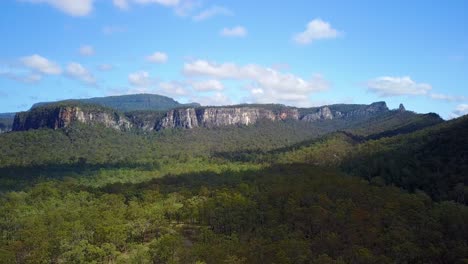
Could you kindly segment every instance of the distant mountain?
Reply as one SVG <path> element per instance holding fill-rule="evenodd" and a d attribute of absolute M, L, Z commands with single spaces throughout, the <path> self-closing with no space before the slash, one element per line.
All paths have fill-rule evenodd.
<path fill-rule="evenodd" d="M 327 127 L 331 130 L 346 128 L 376 116 L 398 112 L 389 110 L 384 102 L 379 102 L 368 105 L 336 105 L 303 109 L 281 105 L 241 105 L 214 107 L 206 107 L 182 106 L 166 111 L 134 111 L 123 114 L 113 108 L 102 104 L 90 103 L 90 99 L 83 101 L 74 100 L 46 104 L 36 105 L 30 111 L 18 113 L 13 124 L 13 131 L 22 131 L 31 129 L 46 128 L 58 129 L 68 127 L 77 122 L 85 124 L 99 124 L 123 131 L 133 129 L 146 131 L 161 130 L 174 128 L 187 129 L 202 127 L 211 128 L 232 125 L 252 125 L 262 120 L 279 121 L 292 120 L 311 123 L 317 123 L 318 127 Z"/>
<path fill-rule="evenodd" d="M 74 101 L 89 104 L 95 104 L 111 108 L 121 112 L 125 112 L 141 110 L 151 110 L 162 111 L 170 109 L 180 107 L 195 106 L 200 106 L 198 103 L 182 104 L 178 102 L 171 98 L 165 96 L 153 94 L 134 94 L 130 95 L 112 96 L 102 97 L 98 97 L 86 99 L 74 99 L 59 101 L 60 102 L 69 102 Z M 41 102 L 33 105 L 31 108 L 32 109 L 49 104 L 58 103 L 56 102 Z"/>
<path fill-rule="evenodd" d="M 0 113 L 0 133 L 11 131 L 14 117 L 16 113 Z"/>

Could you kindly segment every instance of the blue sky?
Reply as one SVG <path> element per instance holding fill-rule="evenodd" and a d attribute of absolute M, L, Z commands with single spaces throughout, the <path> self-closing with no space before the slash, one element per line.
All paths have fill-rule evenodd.
<path fill-rule="evenodd" d="M 26 110 L 35 102 L 134 93 L 153 93 L 166 95 L 182 102 L 199 102 L 205 105 L 244 103 L 279 103 L 298 106 L 312 106 L 336 103 L 368 103 L 385 100 L 391 109 L 403 102 L 407 109 L 419 112 L 436 112 L 446 119 L 468 113 L 468 1 L 461 1 L 370 1 L 229 1 L 183 0 L 6 0 L 0 2 L 0 112 L 12 112 Z"/>

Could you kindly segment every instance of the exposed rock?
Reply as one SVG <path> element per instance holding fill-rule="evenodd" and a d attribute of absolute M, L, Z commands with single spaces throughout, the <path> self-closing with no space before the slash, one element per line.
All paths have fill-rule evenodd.
<path fill-rule="evenodd" d="M 279 105 L 246 105 L 223 107 L 190 107 L 173 109 L 166 112 L 148 111 L 134 111 L 122 115 L 110 109 L 94 105 L 67 105 L 61 104 L 51 105 L 35 108 L 27 112 L 18 113 L 15 117 L 12 130 L 17 131 L 41 128 L 50 128 L 54 129 L 70 127 L 75 123 L 92 124 L 100 124 L 113 129 L 124 131 L 132 128 L 145 131 L 160 130 L 173 128 L 190 129 L 198 127 L 205 127 L 209 128 L 233 125 L 251 125 L 256 123 L 260 120 L 280 121 L 289 119 L 310 122 L 325 120 L 366 118 L 389 110 L 384 102 L 379 102 L 368 105 L 331 105 L 318 108 L 301 109 Z"/>
<path fill-rule="evenodd" d="M 346 118 L 359 118 L 368 116 L 384 112 L 388 112 L 389 110 L 385 102 L 375 102 L 369 105 L 358 105 L 357 104 L 356 109 L 346 112 L 342 113 L 343 117 Z"/>
<path fill-rule="evenodd" d="M 11 128 L 4 128 L 0 127 L 0 134 L 3 133 L 10 132 L 11 130 Z"/>
<path fill-rule="evenodd" d="M 403 104 L 400 104 L 398 110 L 398 111 L 403 112 L 407 111 L 406 110 Z"/>
<path fill-rule="evenodd" d="M 299 120 L 299 113 L 297 109 L 293 108 L 285 108 L 276 113 L 272 110 L 260 107 L 222 107 L 218 108 L 214 107 L 210 107 L 206 108 L 200 108 L 196 109 L 192 108 L 169 110 L 156 127 L 157 130 L 172 128 L 183 128 L 204 127 L 215 127 L 233 125 L 248 125 L 255 124 L 258 120 L 263 119 L 274 121 L 279 120 L 292 119 Z"/>
<path fill-rule="evenodd" d="M 325 107 L 320 108 L 316 113 L 308 114 L 301 118 L 301 120 L 310 122 L 320 120 L 330 120 L 334 118 L 334 114 L 332 112 L 329 107 L 325 106 Z M 336 112 L 339 113 L 337 117 L 341 117 L 341 113 L 340 112 Z"/>
<path fill-rule="evenodd" d="M 90 110 L 76 106 L 58 106 L 56 107 L 38 108 L 31 111 L 18 113 L 15 117 L 13 125 L 13 131 L 22 131 L 31 129 L 46 128 L 50 128 L 54 129 L 70 127 L 75 122 L 79 122 L 85 124 L 101 124 L 107 127 L 119 130 L 129 130 L 132 126 L 130 121 L 124 117 L 114 112 Z"/>
<path fill-rule="evenodd" d="M 159 130 L 169 128 L 183 128 L 190 129 L 199 126 L 198 121 L 197 114 L 194 108 L 187 108 L 183 109 L 176 109 L 168 111 L 165 117 L 163 117 L 161 121 L 156 125 L 156 130 Z"/>

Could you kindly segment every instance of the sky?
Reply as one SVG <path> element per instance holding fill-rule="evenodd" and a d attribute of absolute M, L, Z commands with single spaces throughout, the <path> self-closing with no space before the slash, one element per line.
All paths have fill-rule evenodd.
<path fill-rule="evenodd" d="M 342 103 L 368 104 L 377 101 L 386 101 L 389 108 L 397 108 L 402 102 L 406 109 L 422 113 L 435 112 L 448 119 L 468 113 L 468 0 L 429 1 L 416 0 L 372 1 L 316 1 L 310 0 L 268 1 L 164 0 L 1 0 L 0 8 L 0 112 L 27 111 L 35 102 L 139 93 L 151 93 L 169 96 L 183 103 L 196 102 L 206 105 L 220 105 L 244 103 L 279 103 L 287 105 L 305 107 Z"/>

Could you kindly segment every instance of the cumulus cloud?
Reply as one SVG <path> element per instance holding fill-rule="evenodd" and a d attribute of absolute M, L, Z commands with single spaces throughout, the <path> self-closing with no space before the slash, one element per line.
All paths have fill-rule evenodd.
<path fill-rule="evenodd" d="M 144 71 L 140 71 L 136 72 L 129 74 L 128 79 L 129 83 L 133 86 L 142 87 L 148 87 L 155 83 L 154 82 L 153 78 L 151 78 L 148 72 Z"/>
<path fill-rule="evenodd" d="M 224 87 L 223 83 L 218 80 L 205 80 L 207 81 L 192 82 L 191 84 L 193 88 L 197 91 L 202 91 L 200 92 L 209 91 L 220 91 L 224 89 Z"/>
<path fill-rule="evenodd" d="M 468 97 L 464 96 L 457 96 L 444 94 L 436 93 L 432 93 L 428 95 L 431 99 L 447 101 L 448 102 L 455 102 L 468 101 Z"/>
<path fill-rule="evenodd" d="M 168 7 L 177 7 L 183 4 L 186 1 L 180 0 L 113 0 L 113 5 L 122 10 L 125 10 L 129 8 L 131 4 L 157 4 Z"/>
<path fill-rule="evenodd" d="M 289 73 L 283 73 L 273 69 L 253 64 L 242 66 L 232 63 L 227 63 L 219 64 L 210 62 L 203 60 L 196 60 L 196 61 L 185 63 L 183 73 L 189 76 L 206 76 L 217 79 L 226 79 L 244 81 L 249 83 L 244 87 L 249 90 L 253 101 L 259 102 L 288 103 L 306 105 L 309 101 L 309 97 L 312 93 L 322 91 L 328 89 L 330 85 L 321 75 L 316 75 L 307 81 L 299 77 Z"/>
<path fill-rule="evenodd" d="M 140 4 L 148 4 L 153 3 L 162 5 L 167 6 L 175 6 L 179 4 L 180 2 L 180 0 L 133 0 L 133 2 Z"/>
<path fill-rule="evenodd" d="M 191 96 L 190 101 L 200 103 L 201 105 L 208 106 L 230 105 L 232 104 L 232 102 L 230 98 L 224 94 L 220 92 L 217 92 L 212 95 L 208 96 L 198 96 L 192 97 Z"/>
<path fill-rule="evenodd" d="M 74 79 L 78 80 L 86 84 L 95 84 L 96 80 L 92 73 L 80 64 L 75 62 L 71 62 L 73 63 L 69 63 L 66 69 L 66 75 L 71 78 Z"/>
<path fill-rule="evenodd" d="M 83 56 L 91 56 L 95 54 L 95 50 L 94 50 L 93 46 L 89 45 L 82 45 L 79 49 L 79 53 Z"/>
<path fill-rule="evenodd" d="M 296 34 L 293 39 L 296 43 L 304 45 L 309 44 L 315 40 L 328 39 L 336 38 L 342 34 L 339 31 L 333 28 L 329 23 L 324 21 L 320 19 L 314 19 L 307 24 L 305 31 Z"/>
<path fill-rule="evenodd" d="M 44 3 L 49 5 L 69 15 L 76 16 L 85 16 L 91 13 L 93 9 L 93 4 L 94 0 L 19 0 L 22 1 L 34 3 Z"/>
<path fill-rule="evenodd" d="M 403 77 L 391 77 L 386 76 L 382 77 L 379 77 L 368 81 L 367 84 L 368 90 L 376 94 L 381 97 L 386 97 L 408 95 L 427 95 L 430 90 L 432 89 L 431 85 L 424 83 L 418 83 L 414 82 L 411 78 L 407 76 Z"/>
<path fill-rule="evenodd" d="M 206 9 L 197 14 L 198 15 L 193 16 L 193 20 L 196 21 L 200 21 L 204 20 L 217 16 L 232 16 L 233 14 L 233 12 L 227 8 L 225 7 L 217 6 L 213 6 L 213 7 Z"/>
<path fill-rule="evenodd" d="M 146 57 L 146 61 L 153 63 L 163 63 L 167 62 L 168 58 L 168 55 L 166 53 L 160 52 L 156 52 Z"/>
<path fill-rule="evenodd" d="M 158 85 L 159 89 L 158 90 L 161 94 L 172 97 L 178 97 L 188 95 L 189 93 L 185 86 L 185 83 L 176 81 L 170 81 L 168 82 L 160 82 Z"/>
<path fill-rule="evenodd" d="M 461 116 L 466 115 L 468 114 L 468 104 L 459 104 L 456 108 L 452 113 L 450 116 L 452 118 L 456 118 Z"/>
<path fill-rule="evenodd" d="M 26 67 L 30 69 L 39 73 L 51 75 L 57 75 L 62 73 L 62 70 L 59 65 L 52 61 L 48 60 L 48 59 L 36 54 L 33 55 L 24 57 L 23 56 L 20 60 L 21 64 Z"/>
<path fill-rule="evenodd" d="M 0 77 L 3 77 L 12 80 L 24 83 L 28 83 L 28 84 L 32 83 L 36 83 L 42 80 L 42 75 L 35 73 L 28 73 L 16 72 L 8 70 L 9 71 L 0 70 Z"/>
<path fill-rule="evenodd" d="M 221 36 L 230 37 L 244 37 L 247 35 L 247 31 L 244 27 L 240 26 L 236 26 L 232 28 L 225 28 L 221 30 L 220 34 Z"/>
<path fill-rule="evenodd" d="M 129 7 L 127 0 L 113 0 L 113 4 L 120 9 L 128 9 L 128 5 Z"/>

